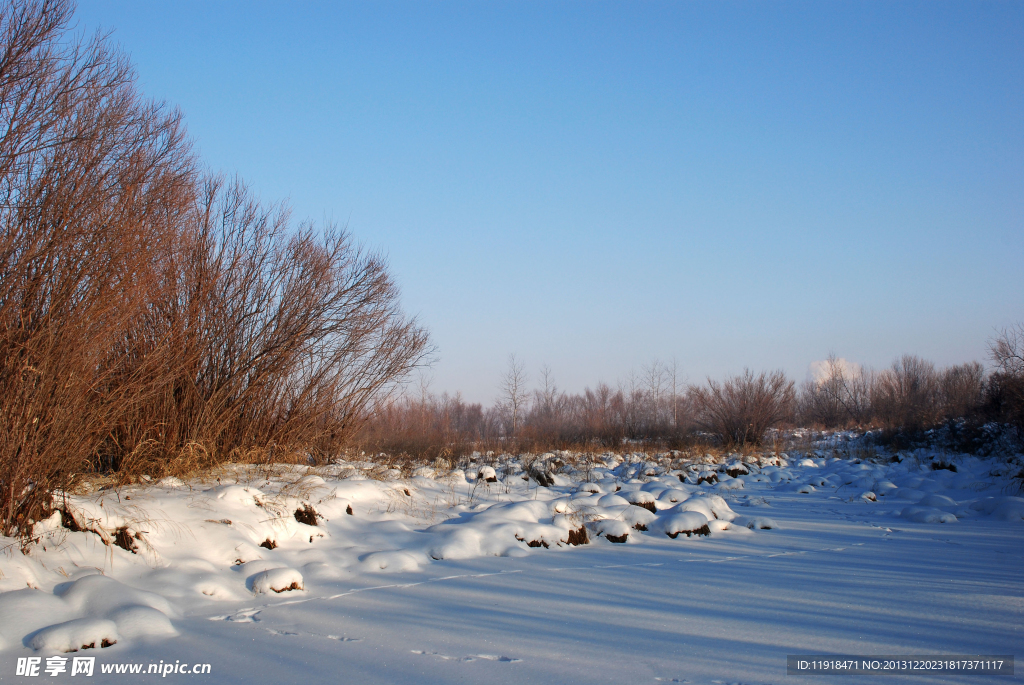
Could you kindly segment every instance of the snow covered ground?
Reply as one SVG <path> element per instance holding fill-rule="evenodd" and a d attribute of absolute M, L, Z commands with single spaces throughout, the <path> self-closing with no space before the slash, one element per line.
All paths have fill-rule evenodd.
<path fill-rule="evenodd" d="M 596 467 L 574 470 L 557 454 L 533 464 L 534 479 L 525 480 L 521 465 L 439 473 L 423 468 L 407 479 L 358 463 L 319 468 L 227 466 L 200 483 L 175 481 L 67 497 L 62 511 L 36 526 L 41 539 L 25 555 L 11 539 L 0 565 L 0 680 L 21 682 L 33 656 L 43 679 L 50 656 L 68 660 L 53 680 L 71 679 L 72 658 L 95 656 L 94 682 L 179 679 L 232 683 L 343 682 L 390 683 L 556 683 L 651 682 L 728 683 L 835 682 L 835 676 L 786 676 L 786 654 L 1015 654 L 1024 642 L 1024 498 L 1008 495 L 1010 466 L 997 460 L 962 457 L 940 464 L 921 452 L 891 465 L 798 456 L 673 469 L 671 463 L 607 456 Z M 978 682 L 977 674 L 871 677 L 871 682 Z M 127 676 L 102 670 L 130 664 L 157 664 L 162 675 Z M 210 664 L 209 674 L 163 673 L 172 664 Z"/>

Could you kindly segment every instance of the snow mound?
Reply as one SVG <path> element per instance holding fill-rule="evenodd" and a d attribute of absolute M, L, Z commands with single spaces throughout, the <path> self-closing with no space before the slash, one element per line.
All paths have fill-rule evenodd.
<path fill-rule="evenodd" d="M 27 644 L 36 651 L 61 652 L 75 652 L 81 649 L 104 648 L 117 643 L 120 639 L 115 622 L 110 620 L 91 618 L 80 618 L 44 628 L 35 634 Z"/>
<path fill-rule="evenodd" d="M 766 517 L 738 517 L 731 522 L 735 526 L 742 526 L 752 530 L 768 530 L 779 529 L 779 526 L 774 519 Z"/>
<path fill-rule="evenodd" d="M 957 517 L 953 514 L 945 512 L 935 507 L 915 506 L 904 508 L 900 515 L 901 517 L 915 522 L 924 523 L 950 523 L 957 522 Z"/>
<path fill-rule="evenodd" d="M 419 569 L 419 561 L 411 554 L 400 551 L 384 551 L 368 554 L 362 561 L 362 568 L 369 572 L 396 572 L 415 571 Z"/>
<path fill-rule="evenodd" d="M 997 520 L 1010 521 L 1017 521 L 1024 520 L 1024 498 L 1013 496 L 995 497 L 986 498 L 974 503 L 971 508 L 976 511 L 988 515 Z"/>
<path fill-rule="evenodd" d="M 227 601 L 241 600 L 243 597 L 234 587 L 224 580 L 218 579 L 203 579 L 193 585 L 193 589 L 198 593 L 214 600 Z"/>
<path fill-rule="evenodd" d="M 56 592 L 70 607 L 83 614 L 105 614 L 118 608 L 128 605 L 148 606 L 165 615 L 172 615 L 176 613 L 167 599 L 155 593 L 138 590 L 104 575 L 94 574 L 85 576 L 64 586 L 57 586 Z"/>
<path fill-rule="evenodd" d="M 722 520 L 713 520 L 708 522 L 708 527 L 710 532 L 714 533 L 727 531 L 747 534 L 751 534 L 750 530 L 744 527 L 734 526 L 731 522 Z"/>
<path fill-rule="evenodd" d="M 646 508 L 640 506 L 632 505 L 622 511 L 619 517 L 628 525 L 634 529 L 643 531 L 648 529 L 650 524 L 657 519 L 656 515 Z"/>
<path fill-rule="evenodd" d="M 666 511 L 670 513 L 685 512 L 693 512 L 701 514 L 708 520 L 713 520 L 717 518 L 706 498 L 700 497 L 689 499 Z"/>
<path fill-rule="evenodd" d="M 885 496 L 899 488 L 892 482 L 883 480 L 876 482 L 874 490 L 878 496 Z"/>
<path fill-rule="evenodd" d="M 638 505 L 655 502 L 656 498 L 651 492 L 644 490 L 630 490 L 628 491 L 624 491 L 624 499 L 631 504 Z"/>
<path fill-rule="evenodd" d="M 110 614 L 107 618 L 116 624 L 118 634 L 127 639 L 132 639 L 150 636 L 171 636 L 179 634 L 165 614 L 148 606 L 135 605 L 124 607 Z"/>
<path fill-rule="evenodd" d="M 487 535 L 487 529 L 464 525 L 442 525 L 434 527 L 431 531 L 442 532 L 438 529 L 448 528 L 444 534 L 438 536 L 437 542 L 429 548 L 428 555 L 435 560 L 447 559 L 452 560 L 467 559 L 483 556 L 508 556 L 510 546 L 518 547 L 513 538 L 511 543 L 505 540 L 506 534 L 510 539 L 514 533 L 510 530 L 504 530 L 505 535 L 497 534 Z"/>
<path fill-rule="evenodd" d="M 304 590 L 303 577 L 299 571 L 289 568 L 276 568 L 259 573 L 252 577 L 251 582 L 252 591 L 256 594 L 265 594 L 271 592 L 279 593 L 292 590 Z"/>
<path fill-rule="evenodd" d="M 246 506 L 255 506 L 258 499 L 265 496 L 263 492 L 256 488 L 246 487 L 239 485 L 229 485 L 213 489 L 216 494 L 216 499 Z"/>
<path fill-rule="evenodd" d="M 602 536 L 611 542 L 618 543 L 624 543 L 628 538 L 632 530 L 630 526 L 623 521 L 614 519 L 603 519 L 586 525 L 598 536 Z"/>
<path fill-rule="evenodd" d="M 929 494 L 918 501 L 919 506 L 931 507 L 943 509 L 953 508 L 957 506 L 957 502 L 947 496 L 935 494 Z"/>
<path fill-rule="evenodd" d="M 631 503 L 625 498 L 616 494 L 608 494 L 601 497 L 598 501 L 598 505 L 602 507 L 625 506 Z"/>
<path fill-rule="evenodd" d="M 673 487 L 665 490 L 658 496 L 658 502 L 663 503 L 670 503 L 674 504 L 684 501 L 690 497 L 691 491 Z"/>
<path fill-rule="evenodd" d="M 733 478 L 731 479 L 727 479 L 722 481 L 715 486 L 715 490 L 720 491 L 724 491 L 735 490 L 744 488 L 744 481 L 739 478 Z"/>
<path fill-rule="evenodd" d="M 709 520 L 720 519 L 726 521 L 732 521 L 737 515 L 728 505 L 722 497 L 712 494 L 689 498 L 666 512 L 694 511 L 701 513 Z"/>
<path fill-rule="evenodd" d="M 678 511 L 674 513 L 661 516 L 655 524 L 651 526 L 651 530 L 661 532 L 674 539 L 683 534 L 690 538 L 692 535 L 707 536 L 711 533 L 708 527 L 708 518 L 698 511 Z"/>

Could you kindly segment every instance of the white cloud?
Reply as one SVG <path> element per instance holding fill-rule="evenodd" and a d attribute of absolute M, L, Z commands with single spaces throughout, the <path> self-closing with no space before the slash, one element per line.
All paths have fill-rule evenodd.
<path fill-rule="evenodd" d="M 824 382 L 828 378 L 830 371 L 829 364 L 830 360 L 813 361 L 809 366 L 808 375 L 808 379 L 817 384 Z M 858 364 L 848 361 L 844 358 L 838 358 L 833 360 L 846 378 L 855 378 L 861 373 L 862 367 Z"/>

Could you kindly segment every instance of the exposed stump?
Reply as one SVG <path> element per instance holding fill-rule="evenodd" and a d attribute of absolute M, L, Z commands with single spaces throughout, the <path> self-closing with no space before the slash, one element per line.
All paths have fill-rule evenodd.
<path fill-rule="evenodd" d="M 552 474 L 545 470 L 535 467 L 531 467 L 529 471 L 529 476 L 536 480 L 538 484 L 543 487 L 550 487 L 554 485 L 554 480 Z"/>
<path fill-rule="evenodd" d="M 681 534 L 685 534 L 688 538 L 694 535 L 699 536 L 710 536 L 710 531 L 709 526 L 706 524 L 698 529 L 693 530 L 679 531 L 672 533 L 666 533 L 672 539 L 676 539 Z"/>
<path fill-rule="evenodd" d="M 137 546 L 135 541 L 137 536 L 133 537 L 126 526 L 122 526 L 116 530 L 114 538 L 114 544 L 121 548 L 134 554 L 137 554 Z"/>
<path fill-rule="evenodd" d="M 271 550 L 276 549 L 278 545 L 277 545 L 276 541 L 272 540 L 269 537 L 264 541 L 258 546 Z"/>
<path fill-rule="evenodd" d="M 532 548 L 537 548 L 542 547 L 546 549 L 549 548 L 548 543 L 542 540 L 533 540 L 527 541 L 522 537 L 516 534 L 515 539 L 521 542 L 527 542 L 527 545 Z"/>
<path fill-rule="evenodd" d="M 570 545 L 576 546 L 590 543 L 587 531 L 584 526 L 580 526 L 579 528 L 569 531 L 567 542 Z"/>
<path fill-rule="evenodd" d="M 628 537 L 628 534 L 618 535 L 606 535 L 605 536 L 607 540 L 613 543 L 625 543 Z"/>
<path fill-rule="evenodd" d="M 317 520 L 319 515 L 310 504 L 306 503 L 296 510 L 294 514 L 295 519 L 299 522 L 307 525 L 314 526 L 318 525 Z"/>
<path fill-rule="evenodd" d="M 63 527 L 73 532 L 85 532 L 86 528 L 80 524 L 76 518 L 65 508 L 59 510 L 61 515 L 61 523 Z"/>

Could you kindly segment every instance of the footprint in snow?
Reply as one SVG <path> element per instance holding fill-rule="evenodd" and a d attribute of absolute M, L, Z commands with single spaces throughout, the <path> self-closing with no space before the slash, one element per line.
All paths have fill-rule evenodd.
<path fill-rule="evenodd" d="M 362 641 L 362 638 L 353 638 L 349 637 L 332 635 L 328 634 L 319 634 L 313 633 L 312 636 L 324 638 L 334 640 L 341 642 L 357 642 Z"/>
<path fill-rule="evenodd" d="M 449 660 L 463 662 L 470 662 L 478 660 L 483 660 L 510 663 L 521 662 L 521 659 L 507 656 L 479 654 L 460 657 L 445 655 L 439 653 L 422 650 L 411 650 L 412 653 L 427 656 L 433 656 L 445 660 Z"/>
<path fill-rule="evenodd" d="M 278 630 L 270 628 L 264 628 L 268 632 L 275 635 L 284 636 L 297 636 L 300 634 L 296 632 Z"/>
<path fill-rule="evenodd" d="M 210 621 L 227 621 L 243 623 L 255 623 L 260 621 L 257 615 L 260 613 L 261 609 L 250 609 L 238 611 L 234 614 L 209 617 Z"/>

